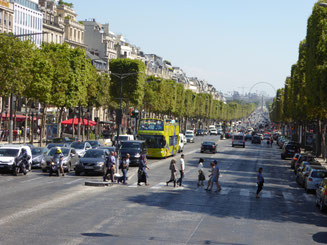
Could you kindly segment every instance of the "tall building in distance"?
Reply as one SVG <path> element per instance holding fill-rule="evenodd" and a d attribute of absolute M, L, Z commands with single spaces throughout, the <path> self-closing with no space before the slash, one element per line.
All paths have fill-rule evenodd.
<path fill-rule="evenodd" d="M 13 17 L 14 13 L 13 8 L 13 4 L 8 1 L 10 0 L 0 0 L 0 33 L 12 33 L 13 31 Z"/>
<path fill-rule="evenodd" d="M 37 46 L 41 46 L 42 42 L 42 37 L 41 33 L 43 32 L 43 14 L 39 11 L 38 4 L 38 0 L 10 0 L 14 6 L 14 20 L 13 31 L 14 35 L 35 34 L 33 35 L 24 37 L 21 39 L 31 39 Z"/>
<path fill-rule="evenodd" d="M 57 4 L 55 0 L 39 0 L 39 6 L 40 10 L 43 14 L 43 29 L 44 33 L 43 38 L 43 42 L 47 43 L 51 43 L 62 44 L 64 41 L 64 29 L 65 31 L 64 21 L 62 17 L 58 16 L 57 11 Z"/>

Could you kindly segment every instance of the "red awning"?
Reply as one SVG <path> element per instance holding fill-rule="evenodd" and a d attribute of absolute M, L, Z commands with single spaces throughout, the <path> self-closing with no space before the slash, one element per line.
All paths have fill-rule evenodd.
<path fill-rule="evenodd" d="M 19 122 L 24 122 L 26 118 L 24 115 L 18 115 L 17 113 L 16 117 L 16 121 Z M 9 116 L 8 112 L 7 114 L 3 113 L 5 114 L 2 114 L 2 119 L 5 120 L 9 120 Z M 30 119 L 31 121 L 32 117 L 28 117 L 30 116 L 27 117 L 29 121 Z M 34 120 L 35 122 L 36 118 L 36 117 L 33 118 Z M 13 114 L 13 121 L 15 117 Z"/>
<path fill-rule="evenodd" d="M 85 120 L 81 120 L 81 125 L 95 126 L 96 124 L 97 123 L 91 120 L 83 119 Z M 72 118 L 61 122 L 61 124 L 66 125 L 71 125 L 73 124 L 73 120 Z M 78 125 L 78 118 L 74 118 L 74 125 Z"/>

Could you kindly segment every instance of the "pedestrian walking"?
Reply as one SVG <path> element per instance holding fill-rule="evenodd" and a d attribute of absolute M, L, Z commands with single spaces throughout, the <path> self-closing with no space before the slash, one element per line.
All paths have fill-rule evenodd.
<path fill-rule="evenodd" d="M 176 187 L 177 170 L 176 161 L 175 159 L 174 159 L 172 159 L 170 164 L 169 169 L 171 171 L 171 175 L 170 180 L 166 182 L 167 187 L 169 183 L 172 182 L 174 183 L 174 187 Z"/>
<path fill-rule="evenodd" d="M 210 174 L 209 173 L 208 179 L 207 186 L 205 190 L 206 190 L 208 191 L 210 186 L 211 186 L 213 172 L 215 167 L 215 165 L 212 161 L 210 164 L 211 169 L 209 170 Z"/>
<path fill-rule="evenodd" d="M 199 159 L 198 168 L 198 181 L 197 185 L 198 187 L 200 186 L 204 186 L 205 176 L 203 170 L 203 164 L 204 160 L 201 158 Z"/>
<path fill-rule="evenodd" d="M 264 182 L 264 178 L 262 174 L 263 168 L 260 167 L 257 174 L 257 187 L 256 198 L 259 198 L 259 194 L 263 188 Z"/>
<path fill-rule="evenodd" d="M 181 156 L 179 164 L 180 177 L 177 182 L 177 183 L 179 186 L 183 186 L 182 183 L 184 177 L 185 165 L 184 158 L 184 154 L 181 154 Z"/>
<path fill-rule="evenodd" d="M 271 136 L 270 140 L 270 144 L 272 148 L 273 142 L 273 138 Z"/>
<path fill-rule="evenodd" d="M 218 165 L 218 163 L 215 159 L 214 161 L 214 166 L 211 179 L 211 183 L 209 188 L 208 191 L 211 191 L 213 187 L 213 183 L 215 183 L 217 187 L 216 193 L 217 192 L 221 191 L 221 187 L 219 183 L 219 179 L 220 171 Z"/>
<path fill-rule="evenodd" d="M 107 159 L 106 162 L 106 171 L 104 176 L 103 177 L 103 181 L 106 182 L 108 181 L 107 178 L 109 174 L 110 178 L 110 179 L 113 184 L 114 180 L 114 176 L 116 161 L 115 153 L 112 151 L 111 153 L 110 151 L 110 155 Z"/>
<path fill-rule="evenodd" d="M 146 156 L 145 154 L 142 154 L 140 164 L 139 162 L 138 177 L 138 184 L 136 185 L 140 186 L 141 184 L 139 183 L 144 182 L 146 186 L 150 185 L 147 183 L 147 177 L 148 179 L 147 171 L 145 170 L 150 170 L 147 165 L 147 161 Z"/>
<path fill-rule="evenodd" d="M 130 160 L 130 154 L 127 153 L 123 160 L 121 162 L 119 167 L 121 170 L 123 174 L 123 176 L 118 179 L 118 183 L 122 182 L 123 184 L 127 184 L 126 182 L 127 176 L 127 172 L 129 168 Z"/>

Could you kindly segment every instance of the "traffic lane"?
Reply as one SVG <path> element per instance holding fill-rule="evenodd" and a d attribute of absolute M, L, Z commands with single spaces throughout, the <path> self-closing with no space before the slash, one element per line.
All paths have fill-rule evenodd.
<path fill-rule="evenodd" d="M 33 229 L 29 231 L 25 228 L 30 226 L 26 225 L 21 223 L 21 220 L 16 220 L 14 227 L 18 227 L 12 230 L 19 230 L 24 228 L 24 239 L 26 241 L 25 237 L 32 237 L 30 241 L 40 241 L 39 244 L 44 244 L 44 241 L 49 238 L 48 236 L 47 227 L 51 230 L 51 227 L 60 227 L 59 231 L 54 233 L 59 234 L 62 232 L 65 234 L 66 230 L 61 230 L 61 228 L 68 227 L 73 227 L 74 225 L 78 228 L 82 226 L 79 224 L 89 224 L 91 228 L 95 226 L 85 221 L 85 217 L 87 216 L 87 220 L 88 222 L 90 218 L 86 214 L 85 216 L 85 210 L 94 210 L 99 212 L 98 217 L 93 220 L 95 224 L 100 221 L 104 219 L 103 212 L 106 212 L 106 208 L 103 208 L 103 202 L 94 199 L 96 203 L 92 203 L 92 199 L 86 202 L 92 206 L 85 207 L 86 203 L 80 203 L 78 199 L 74 199 L 77 203 L 70 205 L 73 207 L 69 207 L 62 206 L 60 210 L 51 208 L 47 209 L 43 209 L 41 208 L 38 212 L 38 216 L 29 216 L 25 219 L 27 223 L 39 224 L 41 225 L 35 225 Z M 109 203 L 108 207 L 111 207 L 108 212 L 112 214 L 108 217 L 111 217 L 115 214 L 110 212 L 114 210 L 114 205 L 110 205 L 110 202 L 121 194 L 121 190 L 115 192 L 115 186 L 107 189 L 111 197 L 106 201 Z M 18 235 L 14 233 L 12 235 L 9 228 L 7 236 L 8 240 L 12 241 L 13 237 Z M 82 217 L 82 220 L 78 220 L 76 223 L 72 223 L 69 221 L 77 217 Z M 43 220 L 42 216 L 43 217 L 56 217 L 56 219 L 52 219 L 54 218 Z M 60 221 L 52 221 L 55 220 L 59 220 L 64 221 L 67 226 L 62 224 Z M 116 213 L 124 212 L 120 208 Z M 53 195 L 53 200 L 56 200 L 57 195 Z M 72 214 L 70 218 L 70 212 L 67 210 L 71 210 Z M 44 222 L 49 222 L 52 223 L 48 225 Z M 63 192 L 60 194 L 64 195 L 67 194 Z M 87 226 L 84 231 L 88 231 Z M 53 238 L 53 234 L 48 235 Z M 15 225 L 23 226 L 20 228 Z M 11 226 L 12 222 L 8 225 Z M 136 193 L 133 190 L 132 193 Z M 36 234 L 35 231 L 39 231 Z M 81 213 L 77 212 L 80 211 Z"/>

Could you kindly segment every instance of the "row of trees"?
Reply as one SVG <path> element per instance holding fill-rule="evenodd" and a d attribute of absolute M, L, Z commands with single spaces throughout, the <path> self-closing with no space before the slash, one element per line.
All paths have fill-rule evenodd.
<path fill-rule="evenodd" d="M 326 37 L 327 23 L 327 9 L 325 1 L 320 0 L 314 5 L 313 12 L 308 21 L 306 38 L 299 44 L 299 54 L 297 63 L 291 67 L 291 75 L 286 79 L 284 88 L 278 90 L 271 108 L 271 118 L 276 122 L 291 125 L 295 130 L 294 138 L 298 138 L 297 129 L 299 125 L 304 127 L 311 123 L 316 123 L 318 130 L 318 145 L 321 141 L 321 133 L 326 124 L 327 114 L 327 98 L 325 94 L 327 91 L 327 41 Z M 317 146 L 317 150 L 318 156 L 321 151 L 321 146 Z"/>
<path fill-rule="evenodd" d="M 144 63 L 138 60 L 122 59 L 110 60 L 110 68 L 111 76 L 104 73 L 99 73 L 86 56 L 85 50 L 77 48 L 73 49 L 66 44 L 43 44 L 39 49 L 31 41 L 22 41 L 12 36 L 0 33 L 0 96 L 5 99 L 12 94 L 24 99 L 25 106 L 30 109 L 32 104 L 40 103 L 43 108 L 41 134 L 42 139 L 45 133 L 46 111 L 49 106 L 58 107 L 58 130 L 60 126 L 64 109 L 69 109 L 77 107 L 108 107 L 112 109 L 118 108 L 121 89 L 122 84 L 122 94 L 125 108 L 132 106 L 140 108 L 142 106 L 147 111 L 151 111 L 159 116 L 168 115 L 183 118 L 230 120 L 243 117 L 254 110 L 255 104 L 232 103 L 226 104 L 214 99 L 211 94 L 197 94 L 189 90 L 185 90 L 183 85 L 171 80 L 166 80 L 153 77 L 146 77 Z"/>
<path fill-rule="evenodd" d="M 120 98 L 120 87 L 122 84 L 123 90 L 122 97 L 125 98 L 124 102 L 129 105 L 126 107 L 132 106 L 145 109 L 145 111 L 154 113 L 158 116 L 167 115 L 176 117 L 180 119 L 186 118 L 213 120 L 230 120 L 242 118 L 254 111 L 256 104 L 229 103 L 227 104 L 219 100 L 215 100 L 211 94 L 203 93 L 195 93 L 189 89 L 185 89 L 184 85 L 172 80 L 164 79 L 152 76 L 145 77 L 145 66 L 143 62 L 135 60 L 125 59 L 115 59 L 110 62 L 111 80 L 111 96 L 115 98 Z"/>

